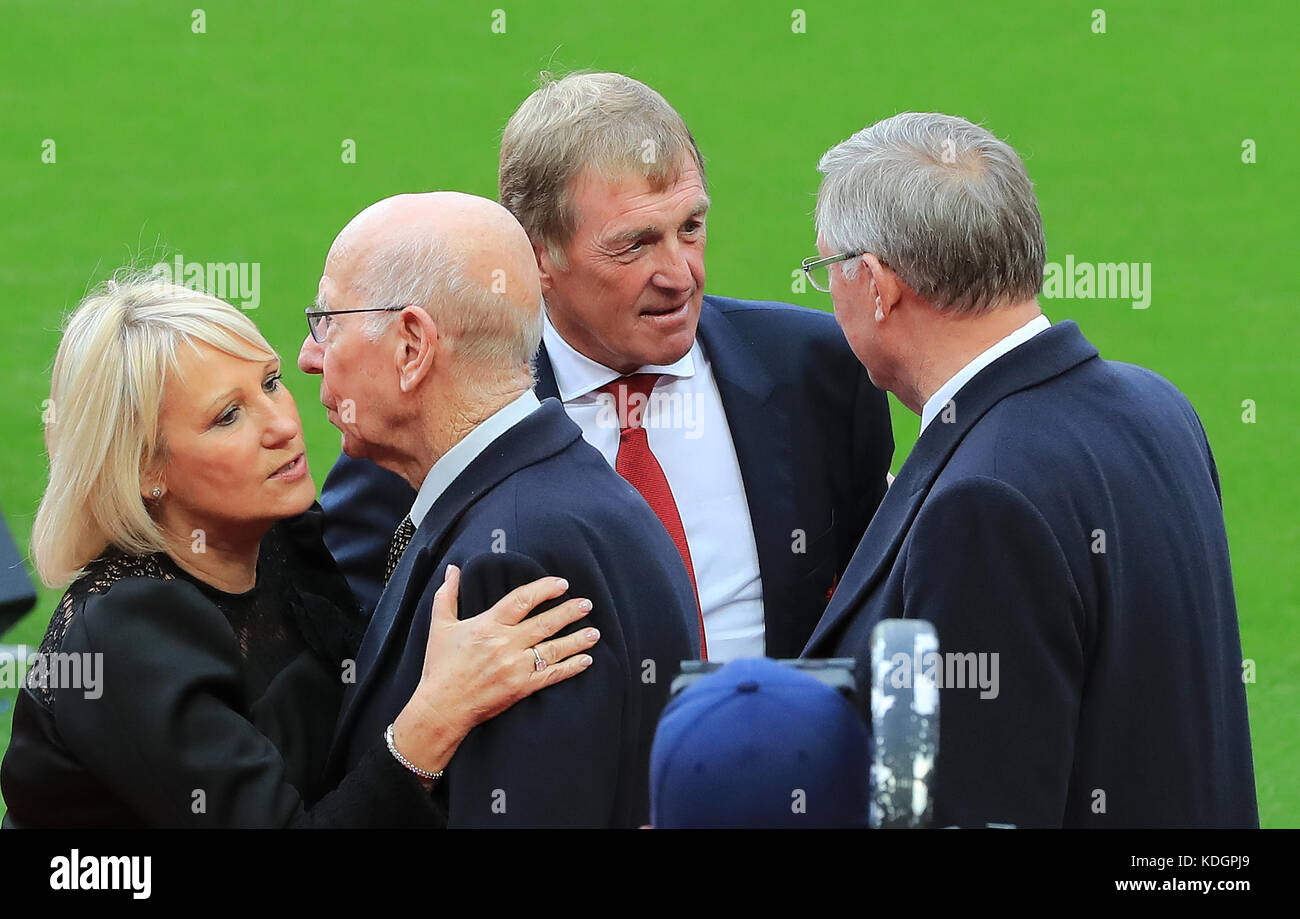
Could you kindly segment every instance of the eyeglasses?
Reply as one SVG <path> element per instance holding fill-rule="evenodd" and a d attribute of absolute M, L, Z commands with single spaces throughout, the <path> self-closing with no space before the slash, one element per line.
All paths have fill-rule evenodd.
<path fill-rule="evenodd" d="M 834 263 L 859 257 L 863 252 L 851 252 L 823 258 L 814 256 L 802 260 L 801 266 L 809 281 L 816 290 L 826 293 L 830 293 L 830 281 L 829 266 Z"/>
<path fill-rule="evenodd" d="M 343 314 L 399 311 L 405 309 L 405 305 L 380 308 L 357 309 L 345 310 L 315 310 L 310 307 L 306 309 L 306 317 L 311 336 L 316 343 L 324 343 L 330 323 L 329 317 Z"/>

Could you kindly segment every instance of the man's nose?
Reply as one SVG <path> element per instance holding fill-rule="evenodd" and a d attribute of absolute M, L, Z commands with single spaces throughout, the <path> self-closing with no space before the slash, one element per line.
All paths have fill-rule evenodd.
<path fill-rule="evenodd" d="M 305 373 L 314 374 L 322 374 L 322 347 L 309 333 L 305 338 L 300 350 L 297 363 L 300 370 Z"/>
<path fill-rule="evenodd" d="M 687 249 L 674 239 L 664 247 L 664 256 L 654 277 L 655 283 L 668 290 L 683 292 L 691 289 L 694 284 L 694 278 L 692 273 Z"/>

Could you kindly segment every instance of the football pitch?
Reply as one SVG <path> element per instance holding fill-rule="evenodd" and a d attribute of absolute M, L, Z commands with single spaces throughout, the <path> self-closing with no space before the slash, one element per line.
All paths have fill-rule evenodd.
<path fill-rule="evenodd" d="M 900 111 L 943 111 L 981 122 L 1021 152 L 1038 192 L 1048 241 L 1049 280 L 1041 305 L 1051 320 L 1074 319 L 1106 358 L 1146 365 L 1179 386 L 1200 413 L 1219 465 L 1243 642 L 1261 824 L 1300 827 L 1300 578 L 1300 488 L 1291 477 L 1300 444 L 1294 244 L 1300 239 L 1299 124 L 1293 114 L 1300 69 L 1294 43 L 1300 16 L 1295 0 L 1250 2 L 921 2 L 881 5 L 852 0 L 659 1 L 651 6 L 557 0 L 548 3 L 356 2 L 50 2 L 0 0 L 0 394 L 0 508 L 24 553 L 45 475 L 41 419 L 62 318 L 89 288 L 124 263 L 240 265 L 242 273 L 215 272 L 227 298 L 245 307 L 286 361 L 285 381 L 298 401 L 317 486 L 337 454 L 339 439 L 317 400 L 318 381 L 293 369 L 325 253 L 338 230 L 364 206 L 394 193 L 452 188 L 495 198 L 500 130 L 544 70 L 619 70 L 655 86 L 682 113 L 705 154 L 711 199 L 707 291 L 734 297 L 784 300 L 829 310 L 829 297 L 798 283 L 799 260 L 816 252 L 812 217 L 819 154 L 865 125 Z M 35 646 L 62 591 L 42 589 L 39 605 L 0 641 Z M 897 471 L 917 435 L 918 419 L 892 399 Z M 0 752 L 8 742 L 15 690 L 0 688 Z"/>

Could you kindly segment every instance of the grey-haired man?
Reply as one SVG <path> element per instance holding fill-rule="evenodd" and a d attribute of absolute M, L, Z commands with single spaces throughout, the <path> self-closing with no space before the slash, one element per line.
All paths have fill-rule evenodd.
<path fill-rule="evenodd" d="M 942 657 L 896 663 L 901 676 L 939 678 L 943 735 L 936 769 L 935 818 L 939 824 L 1118 827 L 1169 826 L 1256 826 L 1258 822 L 1239 634 L 1217 471 L 1204 430 L 1192 407 L 1173 385 L 1146 369 L 1103 360 L 1073 322 L 1048 323 L 1036 299 L 1043 277 L 1046 242 L 1032 185 L 1016 151 L 981 127 L 948 115 L 905 113 L 870 126 L 826 153 L 816 213 L 821 259 L 807 267 L 828 272 L 836 316 L 872 379 L 921 416 L 921 435 L 876 515 L 805 653 L 812 657 L 849 656 L 868 662 L 870 630 L 884 617 L 926 618 L 936 625 Z"/>

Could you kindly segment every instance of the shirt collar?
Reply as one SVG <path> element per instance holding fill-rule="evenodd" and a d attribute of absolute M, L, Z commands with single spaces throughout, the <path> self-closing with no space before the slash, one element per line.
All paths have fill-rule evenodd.
<path fill-rule="evenodd" d="M 436 501 L 466 468 L 499 437 L 538 408 L 540 403 L 533 391 L 528 390 L 480 423 L 435 462 L 422 483 L 409 515 L 416 529 Z"/>
<path fill-rule="evenodd" d="M 553 370 L 561 402 L 567 403 L 592 392 L 609 383 L 624 375 L 585 356 L 570 345 L 553 326 L 548 315 L 544 315 L 543 340 Z M 683 378 L 693 377 L 695 370 L 698 345 L 698 339 L 683 357 L 670 365 L 644 365 L 635 372 L 642 373 L 654 373 Z"/>
<path fill-rule="evenodd" d="M 975 377 L 980 371 L 999 358 L 1052 325 L 1045 315 L 1040 314 L 987 349 L 967 364 L 934 393 L 924 404 L 920 429 L 922 433 L 933 419 L 941 412 L 945 404 L 953 398 L 965 384 Z"/>

